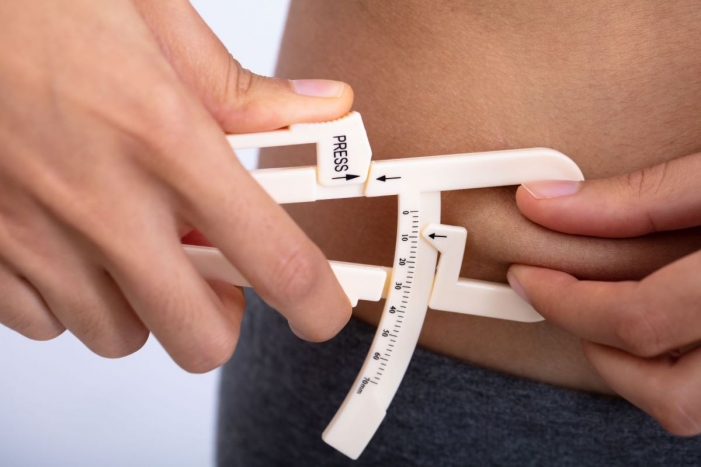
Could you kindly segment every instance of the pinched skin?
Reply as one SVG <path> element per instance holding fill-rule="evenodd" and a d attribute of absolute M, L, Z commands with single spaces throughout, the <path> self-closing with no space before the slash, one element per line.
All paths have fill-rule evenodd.
<path fill-rule="evenodd" d="M 349 1 L 344 3 L 297 0 L 292 2 L 277 75 L 290 78 L 311 75 L 343 80 L 352 85 L 356 94 L 355 109 L 362 113 L 376 160 L 383 159 L 532 147 L 551 147 L 573 158 L 588 179 L 612 177 L 701 150 L 701 9 L 694 1 L 608 3 L 599 1 L 494 2 Z M 466 227 L 469 232 L 461 276 L 504 282 L 507 268 L 515 262 L 562 270 L 581 278 L 604 280 L 637 279 L 701 247 L 699 228 L 628 239 L 604 239 L 558 234 L 530 222 L 519 213 L 514 200 L 515 187 L 443 193 L 441 223 Z M 434 351 L 502 371 L 557 385 L 600 392 L 611 392 L 582 354 L 580 340 L 547 323 L 523 324 L 429 310 L 419 344 Z M 286 209 L 330 259 L 391 266 L 396 228 L 396 198 L 362 198 L 290 205 Z M 301 146 L 264 150 L 260 163 L 265 167 L 314 164 L 313 151 Z M 353 312 L 358 319 L 377 324 L 382 304 L 363 302 Z"/>

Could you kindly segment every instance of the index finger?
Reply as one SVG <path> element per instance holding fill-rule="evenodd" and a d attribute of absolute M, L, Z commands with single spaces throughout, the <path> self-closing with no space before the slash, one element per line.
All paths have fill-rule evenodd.
<path fill-rule="evenodd" d="M 212 126 L 207 126 L 177 149 L 181 153 L 197 154 L 199 158 L 185 174 L 178 184 L 186 205 L 188 221 L 206 236 L 248 280 L 263 299 L 287 318 L 294 329 L 307 340 L 322 341 L 332 337 L 349 321 L 351 310 L 350 303 L 323 254 L 278 204 L 274 202 L 238 161 L 223 134 Z"/>
<path fill-rule="evenodd" d="M 513 265 L 509 272 L 509 281 L 516 290 L 526 295 L 527 299 L 548 321 L 586 340 L 619 348 L 639 356 L 650 357 L 693 343 L 701 339 L 701 282 L 697 272 L 701 266 L 701 252 L 697 252 L 661 269 L 640 281 L 613 282 L 581 281 L 566 273 L 531 266 Z"/>

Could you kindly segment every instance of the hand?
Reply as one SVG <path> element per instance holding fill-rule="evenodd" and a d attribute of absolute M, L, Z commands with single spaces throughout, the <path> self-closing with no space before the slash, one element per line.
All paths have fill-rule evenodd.
<path fill-rule="evenodd" d="M 66 0 L 59 2 L 1 0 L 0 11 L 0 322 L 32 339 L 51 339 L 67 328 L 99 356 L 120 357 L 138 350 L 152 331 L 179 366 L 195 373 L 210 370 L 228 360 L 236 344 L 245 301 L 240 289 L 221 283 L 207 283 L 199 276 L 184 252 L 179 237 L 196 227 L 248 278 L 264 299 L 279 310 L 299 333 L 314 342 L 332 337 L 350 318 L 350 305 L 322 253 L 245 171 L 226 142 L 224 132 L 266 131 L 293 123 L 327 120 L 346 114 L 352 103 L 352 90 L 342 83 L 327 81 L 291 81 L 260 77 L 240 68 L 186 0 L 117 0 L 109 2 Z"/>
<path fill-rule="evenodd" d="M 582 338 L 584 354 L 612 389 L 654 417 L 668 430 L 677 435 L 687 436 L 701 434 L 701 348 L 694 348 L 701 340 L 701 250 L 662 268 L 639 281 L 615 282 L 581 281 L 566 273 L 521 265 L 512 266 L 508 276 L 513 288 L 523 296 L 550 322 Z M 701 225 L 701 154 L 695 154 L 621 177 L 583 182 L 542 182 L 526 184 L 518 189 L 516 198 L 520 210 L 530 219 L 548 228 L 570 234 L 615 238 L 642 236 L 653 232 L 686 229 Z"/>

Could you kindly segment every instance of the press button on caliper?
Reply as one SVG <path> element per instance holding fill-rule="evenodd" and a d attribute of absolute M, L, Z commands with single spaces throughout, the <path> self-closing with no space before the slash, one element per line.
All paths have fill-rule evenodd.
<path fill-rule="evenodd" d="M 582 173 L 573 161 L 557 151 L 542 148 L 410 158 L 371 162 L 370 146 L 359 113 L 353 112 L 344 117 L 329 123 L 293 125 L 289 128 L 265 133 L 229 136 L 233 148 L 280 146 L 313 143 L 317 144 L 317 166 L 252 171 L 252 175 L 277 203 L 286 203 L 357 197 L 398 196 L 398 220 L 394 260 L 391 267 L 333 262 L 329 263 L 353 305 L 359 300 L 385 300 L 384 310 L 369 352 L 358 375 L 345 400 L 323 434 L 324 441 L 355 460 L 363 451 L 380 425 L 405 373 L 415 348 L 428 307 L 438 310 L 526 322 L 542 320 L 541 316 L 506 285 L 459 278 L 467 234 L 466 228 L 440 224 L 441 191 L 512 185 L 541 180 L 583 180 Z M 205 278 L 246 286 L 247 280 L 214 248 L 184 246 L 195 266 Z"/>

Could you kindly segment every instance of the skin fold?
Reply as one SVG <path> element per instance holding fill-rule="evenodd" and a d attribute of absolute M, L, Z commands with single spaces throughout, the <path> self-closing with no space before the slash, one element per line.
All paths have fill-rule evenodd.
<path fill-rule="evenodd" d="M 317 76 L 349 82 L 356 94 L 354 108 L 362 113 L 376 160 L 383 159 L 531 147 L 552 147 L 573 158 L 588 179 L 612 177 L 701 151 L 701 9 L 694 1 L 608 3 L 600 1 L 486 2 L 357 1 L 329 2 L 294 0 L 291 7 L 277 72 L 280 77 Z M 632 238 L 611 239 L 556 233 L 529 220 L 520 213 L 515 202 L 516 186 L 442 193 L 442 223 L 465 226 L 469 233 L 461 276 L 503 282 L 510 264 L 521 263 L 564 271 L 582 280 L 637 280 L 701 247 L 701 229 L 695 227 Z M 579 338 L 548 323 L 524 324 L 429 310 L 419 344 L 440 353 L 505 372 L 561 386 L 605 393 L 613 392 L 584 356 Z M 393 258 L 397 200 L 390 198 L 336 200 L 286 206 L 287 211 L 330 259 L 390 266 Z M 313 151 L 307 147 L 285 147 L 262 151 L 261 166 L 276 167 L 314 164 Z M 361 302 L 353 315 L 372 324 L 378 323 L 382 304 Z"/>

